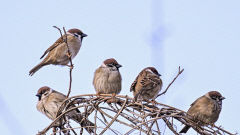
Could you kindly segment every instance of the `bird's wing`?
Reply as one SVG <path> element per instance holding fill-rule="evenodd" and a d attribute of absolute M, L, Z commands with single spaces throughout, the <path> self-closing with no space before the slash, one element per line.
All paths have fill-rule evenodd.
<path fill-rule="evenodd" d="M 197 102 L 204 97 L 202 96 L 200 97 L 193 102 L 190 106 L 194 106 L 196 102 Z"/>
<path fill-rule="evenodd" d="M 135 79 L 133 83 L 132 83 L 130 88 L 130 92 L 135 91 L 135 87 L 137 83 L 139 75 L 135 78 Z"/>
<path fill-rule="evenodd" d="M 154 88 L 161 83 L 161 82 L 160 78 L 152 76 L 151 77 L 147 76 L 148 77 L 144 77 L 141 81 L 140 84 L 142 85 L 142 89 L 146 90 L 150 90 Z"/>
<path fill-rule="evenodd" d="M 63 94 L 59 92 L 54 90 L 52 94 L 53 95 L 55 100 L 59 101 L 61 103 L 67 98 L 66 95 Z"/>
<path fill-rule="evenodd" d="M 103 69 L 100 67 L 96 69 L 94 74 L 93 85 L 96 84 L 96 83 L 100 76 L 101 78 L 101 75 L 100 75 Z"/>
<path fill-rule="evenodd" d="M 145 93 L 147 91 L 153 90 L 156 86 L 157 88 L 157 84 L 158 86 L 160 82 L 161 84 L 161 82 L 160 78 L 156 77 L 152 77 L 146 76 L 145 77 L 144 76 L 140 82 L 140 88 L 136 95 L 135 94 L 135 98 L 138 98 L 139 94 Z"/>
<path fill-rule="evenodd" d="M 52 45 L 48 48 L 40 58 L 41 59 L 48 53 L 58 46 L 59 45 L 63 43 L 64 42 L 63 39 L 64 38 L 67 36 L 63 36 L 63 38 L 61 37 Z"/>

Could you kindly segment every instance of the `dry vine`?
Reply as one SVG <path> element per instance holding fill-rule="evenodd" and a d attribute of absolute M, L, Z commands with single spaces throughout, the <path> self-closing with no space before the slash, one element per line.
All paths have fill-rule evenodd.
<path fill-rule="evenodd" d="M 93 116 L 94 120 L 91 121 L 95 123 L 95 134 L 101 135 L 107 131 L 113 134 L 122 134 L 126 135 L 139 132 L 150 135 L 157 134 L 161 134 L 160 130 L 158 127 L 158 121 L 163 120 L 167 126 L 175 135 L 179 135 L 178 131 L 174 123 L 178 121 L 184 124 L 190 125 L 197 133 L 204 135 L 209 135 L 213 134 L 220 135 L 226 134 L 233 135 L 233 134 L 225 130 L 220 127 L 214 125 L 213 127 L 208 126 L 204 127 L 200 127 L 195 123 L 186 117 L 186 112 L 171 106 L 163 104 L 156 102 L 153 106 L 152 102 L 132 102 L 133 100 L 132 98 L 127 96 L 121 95 L 116 95 L 116 102 L 108 104 L 104 102 L 108 99 L 111 98 L 111 94 L 103 94 L 99 97 L 96 96 L 96 94 L 85 94 L 71 97 L 65 100 L 65 105 L 61 106 L 60 109 L 62 113 L 46 128 L 39 133 L 46 134 L 53 126 L 55 122 L 64 117 L 65 114 L 77 108 L 81 110 L 81 115 L 90 118 L 91 114 Z M 126 127 L 127 131 L 118 130 L 111 127 L 114 123 L 119 123 Z M 64 130 L 72 130 L 70 132 L 77 132 L 74 130 L 84 128 L 82 127 L 77 127 L 73 128 L 68 128 Z M 77 106 L 69 108 L 70 104 L 74 104 Z M 63 132 L 61 131 L 56 131 L 56 133 Z M 170 123 L 170 118 L 172 120 Z"/>
<path fill-rule="evenodd" d="M 127 135 L 135 133 L 142 134 L 154 135 L 156 134 L 161 135 L 162 133 L 159 127 L 158 122 L 162 120 L 173 134 L 180 135 L 175 123 L 182 123 L 190 126 L 198 133 L 202 135 L 224 135 L 226 134 L 231 135 L 235 135 L 219 127 L 214 125 L 210 126 L 201 127 L 196 123 L 192 121 L 186 117 L 186 112 L 171 106 L 156 102 L 154 104 L 151 102 L 133 102 L 133 98 L 126 95 L 116 95 L 116 102 L 110 103 L 105 102 L 111 98 L 112 94 L 101 94 L 99 97 L 95 94 L 84 94 L 70 97 L 65 100 L 63 104 L 59 108 L 57 118 L 48 126 L 37 134 L 59 134 L 68 132 L 76 135 L 78 129 L 80 134 L 88 134 L 83 128 L 85 127 L 72 126 L 71 120 L 65 119 L 68 126 L 69 127 L 62 130 L 53 130 L 53 132 L 49 131 L 51 128 L 55 128 L 54 123 L 65 117 L 67 113 L 75 109 L 79 109 L 81 111 L 81 115 L 95 123 L 94 130 L 94 135 L 98 134 L 100 135 L 104 134 Z M 183 71 L 179 66 L 179 71 L 177 75 L 173 80 L 168 86 L 164 92 L 158 95 L 166 93 L 168 89 L 171 85 Z M 122 129 L 119 128 L 118 124 L 121 124 Z M 72 106 L 74 103 L 75 107 Z"/>

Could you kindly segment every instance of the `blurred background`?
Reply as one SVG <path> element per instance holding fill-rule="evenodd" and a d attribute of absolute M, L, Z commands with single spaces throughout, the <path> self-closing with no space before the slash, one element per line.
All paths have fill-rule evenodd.
<path fill-rule="evenodd" d="M 123 80 L 121 95 L 132 95 L 129 90 L 131 84 L 142 69 L 148 66 L 155 66 L 162 75 L 164 86 L 164 90 L 177 73 L 179 65 L 186 70 L 183 73 L 170 88 L 168 92 L 163 96 L 159 97 L 158 101 L 178 108 L 187 111 L 193 101 L 199 97 L 212 90 L 217 90 L 226 98 L 223 102 L 223 108 L 216 125 L 223 126 L 226 130 L 234 132 L 240 132 L 238 115 L 240 110 L 239 108 L 240 84 L 240 66 L 239 62 L 240 40 L 240 13 L 240 1 L 236 0 L 231 0 L 227 1 L 221 0 L 203 0 L 199 1 L 183 0 L 151 0 L 147 1 L 143 0 L 108 0 L 100 1 L 66 0 L 37 1 L 23 0 L 19 1 L 15 0 L 9 0 L 7 1 L 1 1 L 0 8 L 1 25 L 0 26 L 1 51 L 0 55 L 2 63 L 0 73 L 1 74 L 0 81 L 0 126 L 1 134 L 8 135 L 30 135 L 35 134 L 47 126 L 51 121 L 36 110 L 37 97 L 35 96 L 38 89 L 43 86 L 48 86 L 63 93 L 67 93 L 69 81 L 69 71 L 68 67 L 55 66 L 47 66 L 41 69 L 32 77 L 28 76 L 28 73 L 31 68 L 40 62 L 39 58 L 48 47 L 55 42 L 60 35 L 58 31 L 52 27 L 54 25 L 68 29 L 73 28 L 78 28 L 88 35 L 84 40 L 80 51 L 73 61 L 75 67 L 73 70 L 72 96 L 87 93 L 96 93 L 92 85 L 93 74 L 95 70 L 105 59 L 113 57 L 123 66 L 120 70 Z M 166 129 L 165 134 L 172 134 Z M 192 129 L 188 134 L 195 134 Z M 181 125 L 178 130 L 184 126 Z"/>

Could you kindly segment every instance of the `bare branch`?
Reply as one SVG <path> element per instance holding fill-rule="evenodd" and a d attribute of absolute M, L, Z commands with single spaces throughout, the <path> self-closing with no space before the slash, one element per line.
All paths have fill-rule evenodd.
<path fill-rule="evenodd" d="M 72 55 L 70 51 L 69 46 L 67 40 L 68 42 L 67 38 L 67 34 L 64 26 L 63 28 L 64 32 L 66 36 L 65 42 L 67 46 L 68 51 L 68 55 L 70 63 L 70 69 L 69 74 L 70 78 L 69 85 L 69 90 L 67 94 L 67 96 L 68 98 L 71 92 L 72 80 L 72 70 L 74 66 L 73 67 L 72 58 L 71 59 Z"/>
<path fill-rule="evenodd" d="M 73 65 L 71 56 L 72 56 L 70 49 L 68 44 L 67 33 L 65 29 L 65 27 L 63 27 L 64 34 L 65 36 L 62 35 L 62 32 L 60 28 L 56 26 L 52 26 L 55 28 L 59 30 L 61 37 L 62 40 L 66 43 L 68 54 L 67 53 L 70 62 L 70 66 L 68 67 L 70 67 L 69 76 L 70 77 L 69 84 L 69 89 L 67 95 L 68 98 L 70 94 L 71 93 L 72 79 L 72 73 Z M 41 57 L 42 58 L 44 55 Z"/>
<path fill-rule="evenodd" d="M 179 65 L 178 72 L 178 74 L 176 76 L 172 81 L 162 93 L 158 94 L 156 98 L 166 93 L 169 88 L 174 82 L 178 77 L 184 70 L 185 69 L 181 69 Z"/>
<path fill-rule="evenodd" d="M 166 118 L 171 118 L 184 124 L 192 127 L 197 133 L 207 135 L 205 134 L 209 134 L 224 135 L 222 134 L 235 135 L 225 130 L 220 127 L 214 126 L 213 127 L 207 126 L 201 127 L 196 123 L 188 118 L 186 112 L 171 106 L 164 104 L 156 102 L 153 106 L 151 102 L 144 102 L 140 103 L 136 102 L 133 102 L 133 98 L 129 97 L 125 95 L 116 95 L 116 100 L 117 102 L 115 106 L 111 105 L 105 105 L 105 99 L 111 97 L 111 94 L 104 94 L 97 97 L 96 94 L 85 94 L 83 95 L 79 95 L 67 98 L 61 107 L 62 108 L 60 112 L 58 117 L 46 128 L 38 134 L 45 134 L 49 129 L 54 128 L 54 123 L 61 121 L 65 118 L 65 115 L 75 109 L 82 110 L 83 119 L 89 119 L 89 116 L 92 115 L 94 119 L 93 120 L 95 124 L 94 126 L 96 135 L 97 128 L 101 135 L 102 134 L 109 130 L 117 134 L 121 134 L 115 129 L 110 127 L 114 122 L 118 122 L 129 129 L 125 134 L 127 135 L 133 132 L 138 131 L 139 133 L 150 134 L 161 134 L 160 130 L 158 126 L 158 121 L 163 120 L 166 124 L 170 131 L 176 135 L 178 135 L 174 121 L 170 121 Z M 103 120 L 97 117 L 102 115 Z M 107 118 L 112 120 L 109 123 L 107 120 Z M 60 131 L 70 130 L 68 128 Z M 80 129 L 87 128 L 85 127 L 80 127 Z M 71 104 L 74 104 L 75 107 L 72 107 Z M 97 123 L 100 121 L 102 123 Z M 120 106 L 121 108 L 117 107 Z"/>

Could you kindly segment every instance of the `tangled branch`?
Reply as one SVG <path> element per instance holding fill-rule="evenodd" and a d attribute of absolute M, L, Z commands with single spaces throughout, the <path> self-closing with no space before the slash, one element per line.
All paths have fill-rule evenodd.
<path fill-rule="evenodd" d="M 57 113 L 57 118 L 53 121 L 43 130 L 38 133 L 40 135 L 50 133 L 49 129 L 54 128 L 52 133 L 54 135 L 58 133 L 71 134 L 77 135 L 77 131 L 78 129 L 81 135 L 88 132 L 84 130 L 85 127 L 75 127 L 71 125 L 71 120 L 67 119 L 66 115 L 73 110 L 78 109 L 81 113 L 77 115 L 83 116 L 83 120 L 88 119 L 94 122 L 94 135 L 98 134 L 101 135 L 106 132 L 117 135 L 128 135 L 134 133 L 152 135 L 156 134 L 161 135 L 161 131 L 158 124 L 161 121 L 163 121 L 171 132 L 176 135 L 180 135 L 178 129 L 176 125 L 181 123 L 187 125 L 191 127 L 198 133 L 202 135 L 224 135 L 226 134 L 231 135 L 235 135 L 216 125 L 211 126 L 207 126 L 201 127 L 195 122 L 188 118 L 186 112 L 174 107 L 164 104 L 156 102 L 134 102 L 134 99 L 126 95 L 116 95 L 115 102 L 110 103 L 105 102 L 112 98 L 112 94 L 101 94 L 100 96 L 95 94 L 84 94 L 70 97 L 66 99 L 60 107 Z M 166 93 L 169 88 L 184 70 L 179 67 L 178 69 L 178 73 L 176 76 L 162 93 L 157 96 L 160 96 Z M 62 126 L 63 128 L 59 130 L 54 124 L 62 120 L 63 118 L 65 122 L 64 122 Z M 123 128 L 118 128 L 119 123 Z M 69 94 L 71 91 L 71 85 L 69 88 Z M 71 67 L 70 69 L 70 76 L 71 74 Z M 70 80 L 70 86 L 71 84 L 71 78 Z"/>
<path fill-rule="evenodd" d="M 223 134 L 234 135 L 220 127 L 214 125 L 213 127 L 209 126 L 201 127 L 196 123 L 192 121 L 186 117 L 186 112 L 171 106 L 156 102 L 154 105 L 152 102 L 133 102 L 133 98 L 129 97 L 126 95 L 116 95 L 116 102 L 112 103 L 105 103 L 113 95 L 109 94 L 102 94 L 98 98 L 96 94 L 85 94 L 71 97 L 65 100 L 64 105 L 60 107 L 61 113 L 49 126 L 39 133 L 42 134 L 46 134 L 50 129 L 54 127 L 54 123 L 55 123 L 61 119 L 69 112 L 77 108 L 82 111 L 80 115 L 90 118 L 92 114 L 94 116 L 95 130 L 95 134 L 104 134 L 107 130 L 114 134 L 123 134 L 128 135 L 128 134 L 140 132 L 151 135 L 156 134 L 161 134 L 160 130 L 158 126 L 158 123 L 161 119 L 167 126 L 175 135 L 179 135 L 178 131 L 175 124 L 177 121 L 190 126 L 198 133 L 204 135 L 212 135 L 210 134 L 223 135 Z M 125 129 L 130 129 L 125 131 L 113 128 L 113 124 L 115 124 L 118 123 L 126 127 Z M 76 127 L 74 128 L 68 128 L 63 130 L 73 130 L 70 132 L 77 132 L 74 130 L 83 128 L 85 127 Z M 70 107 L 71 103 L 75 105 L 75 107 Z M 62 131 L 56 131 L 57 134 Z M 173 119 L 171 123 L 169 119 Z"/>

